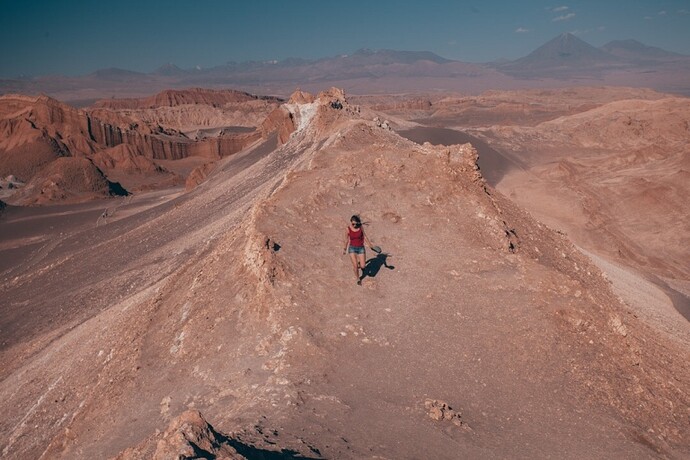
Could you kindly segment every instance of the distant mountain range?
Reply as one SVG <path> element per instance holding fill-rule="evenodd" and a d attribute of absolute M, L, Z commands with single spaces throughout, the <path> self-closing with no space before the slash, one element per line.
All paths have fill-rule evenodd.
<path fill-rule="evenodd" d="M 660 48 L 645 45 L 635 40 L 630 39 L 626 40 L 618 40 L 612 41 L 602 47 L 601 49 L 613 55 L 630 61 L 645 62 L 649 60 L 663 60 L 687 58 L 687 56 L 667 51 Z"/>
<path fill-rule="evenodd" d="M 635 40 L 618 40 L 610 42 L 600 48 L 596 48 L 572 34 L 566 33 L 554 38 L 525 57 L 498 65 L 499 70 L 513 76 L 527 77 L 554 76 L 562 78 L 601 76 L 605 73 L 617 70 L 633 69 L 640 66 L 648 66 L 652 68 L 658 68 L 679 63 L 687 64 L 690 57 L 666 51 L 659 48 L 647 46 Z"/>
<path fill-rule="evenodd" d="M 598 72 L 615 67 L 619 67 L 622 63 L 622 59 L 615 55 L 591 45 L 571 34 L 563 34 L 551 40 L 524 57 L 498 66 L 500 70 L 511 75 L 518 76 L 538 77 L 543 75 L 564 74 L 563 76 L 571 76 L 573 72 L 585 75 L 591 75 L 594 71 Z"/>
<path fill-rule="evenodd" d="M 353 94 L 432 91 L 457 91 L 475 93 L 490 89 L 514 89 L 544 86 L 552 87 L 579 84 L 636 86 L 690 95 L 690 57 L 643 44 L 634 40 L 616 40 L 598 48 L 591 45 L 572 34 L 566 33 L 554 38 L 529 54 L 516 60 L 482 64 L 450 60 L 427 51 L 406 51 L 361 49 L 352 54 L 312 60 L 293 58 L 280 61 L 266 61 L 230 62 L 216 67 L 183 69 L 170 62 L 148 74 L 115 68 L 103 69 L 81 77 L 46 77 L 0 80 L 0 92 L 45 93 L 62 100 L 87 101 L 98 98 L 148 95 L 164 89 L 193 87 L 230 88 L 261 94 L 287 95 L 297 88 L 316 91 L 332 86 L 338 86 Z"/>

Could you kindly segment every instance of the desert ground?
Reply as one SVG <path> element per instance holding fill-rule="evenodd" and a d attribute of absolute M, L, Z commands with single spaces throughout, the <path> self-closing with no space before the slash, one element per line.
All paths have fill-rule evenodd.
<path fill-rule="evenodd" d="M 472 142 L 484 157 L 485 176 L 489 182 L 545 223 L 568 234 L 578 245 L 606 253 L 609 260 L 617 260 L 660 279 L 670 278 L 677 287 L 687 276 L 687 240 L 685 234 L 687 210 L 683 203 L 688 195 L 688 108 L 687 99 L 652 93 L 596 90 L 581 90 L 562 91 L 498 93 L 486 104 L 487 108 L 501 114 L 490 120 L 485 113 L 479 126 L 473 108 L 459 109 L 453 116 L 444 108 L 419 121 L 429 126 L 400 132 L 405 136 L 418 142 L 447 143 L 451 140 Z M 540 112 L 529 123 L 514 116 L 510 122 L 510 111 L 497 109 L 508 104 L 515 106 L 530 104 L 532 112 Z M 679 301 L 678 305 L 687 316 L 687 302 Z M 580 102 L 586 93 L 590 98 L 586 106 Z M 688 295 L 687 287 L 679 289 Z"/>
<path fill-rule="evenodd" d="M 0 168 L 5 206 L 0 211 L 0 405 L 0 450 L 5 458 L 440 458 L 684 458 L 690 455 L 690 347 L 687 180 L 690 112 L 687 98 L 636 88 L 581 87 L 460 94 L 347 95 L 335 88 L 313 95 L 297 91 L 288 100 L 206 90 L 170 92 L 139 99 L 104 101 L 79 109 L 49 98 L 0 96 Z M 343 249 L 345 226 L 353 213 L 362 216 L 368 236 L 383 252 L 367 252 L 367 269 L 359 287 Z"/>

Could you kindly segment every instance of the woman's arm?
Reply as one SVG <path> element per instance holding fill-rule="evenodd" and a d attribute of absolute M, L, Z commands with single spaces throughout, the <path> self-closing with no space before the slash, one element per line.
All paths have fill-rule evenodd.
<path fill-rule="evenodd" d="M 345 244 L 343 252 L 344 254 L 346 253 L 349 246 L 349 235 L 347 231 L 346 230 L 345 237 Z"/>
<path fill-rule="evenodd" d="M 366 233 L 363 232 L 364 240 L 367 246 L 371 248 L 373 245 L 366 234 Z"/>

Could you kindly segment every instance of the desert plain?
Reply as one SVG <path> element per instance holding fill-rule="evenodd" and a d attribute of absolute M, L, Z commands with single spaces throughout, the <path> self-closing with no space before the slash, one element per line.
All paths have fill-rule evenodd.
<path fill-rule="evenodd" d="M 275 95 L 216 88 L 170 89 L 140 97 L 117 97 L 72 104 L 44 95 L 6 94 L 0 96 L 0 380 L 0 449 L 5 458 L 636 458 L 684 458 L 690 455 L 690 207 L 690 103 L 686 95 L 633 86 L 577 85 L 539 88 L 457 91 L 348 92 L 337 87 Z M 382 253 L 369 252 L 361 286 L 356 284 L 342 242 L 352 214 L 361 215 L 367 235 Z"/>

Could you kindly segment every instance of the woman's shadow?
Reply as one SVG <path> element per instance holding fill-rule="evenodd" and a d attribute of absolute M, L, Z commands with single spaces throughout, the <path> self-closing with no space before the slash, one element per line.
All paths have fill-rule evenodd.
<path fill-rule="evenodd" d="M 386 253 L 381 252 L 374 257 L 367 260 L 361 276 L 360 281 L 367 277 L 376 277 L 382 267 L 384 267 L 390 270 L 396 269 L 393 265 L 389 265 L 387 262 L 388 257 L 391 257 L 391 255 Z"/>

